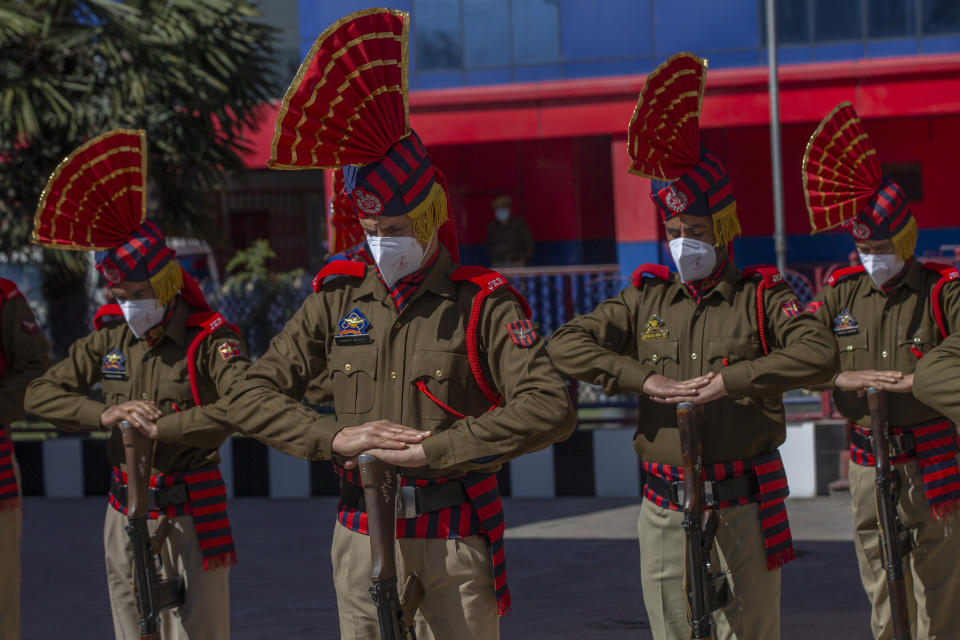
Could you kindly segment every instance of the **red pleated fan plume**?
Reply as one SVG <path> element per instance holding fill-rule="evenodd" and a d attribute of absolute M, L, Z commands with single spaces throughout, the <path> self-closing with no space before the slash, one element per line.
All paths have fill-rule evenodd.
<path fill-rule="evenodd" d="M 700 142 L 699 119 L 704 92 L 707 62 L 689 53 L 683 52 L 670 57 L 647 77 L 628 127 L 628 151 L 632 160 L 629 172 L 648 178 L 667 181 L 676 180 L 700 159 Z"/>
<path fill-rule="evenodd" d="M 370 163 L 382 159 L 394 143 L 409 133 L 408 110 L 408 14 L 402 11 L 387 9 L 368 9 L 351 14 L 336 22 L 319 36 L 311 48 L 284 97 L 277 118 L 268 166 L 275 169 L 329 168 Z"/>

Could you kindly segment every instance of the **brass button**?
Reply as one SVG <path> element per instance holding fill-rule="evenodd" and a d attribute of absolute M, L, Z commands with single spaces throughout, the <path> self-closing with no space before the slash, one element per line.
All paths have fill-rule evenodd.
<path fill-rule="evenodd" d="M 348 363 L 344 365 L 344 370 L 347 371 L 351 371 L 352 367 L 352 365 Z"/>
<path fill-rule="evenodd" d="M 919 336 L 915 336 L 913 339 L 913 341 L 915 344 L 919 344 L 920 342 L 920 338 Z"/>
<path fill-rule="evenodd" d="M 142 392 L 141 394 L 141 398 L 142 400 L 146 400 L 148 399 L 148 395 L 146 392 Z"/>
<path fill-rule="evenodd" d="M 324 454 L 322 449 L 318 449 L 316 453 L 316 455 L 318 458 L 322 458 Z"/>
<path fill-rule="evenodd" d="M 652 362 L 656 363 L 657 361 L 658 363 L 659 358 L 658 354 L 653 354 L 651 358 Z"/>
<path fill-rule="evenodd" d="M 848 344 L 846 348 L 847 351 L 852 351 L 854 348 L 852 344 Z"/>
<path fill-rule="evenodd" d="M 882 358 L 887 358 L 887 350 L 882 350 L 881 355 Z"/>
<path fill-rule="evenodd" d="M 698 356 L 697 355 L 695 352 L 693 353 L 691 353 L 690 357 L 692 360 L 696 360 Z"/>
<path fill-rule="evenodd" d="M 440 464 L 442 465 L 446 465 L 447 463 L 447 459 L 445 456 L 441 456 L 439 459 Z"/>
<path fill-rule="evenodd" d="M 395 379 L 399 376 L 398 375 L 396 371 L 392 371 L 389 376 L 393 379 Z"/>
<path fill-rule="evenodd" d="M 444 372 L 443 371 L 442 369 L 437 369 L 435 372 L 435 376 L 438 378 L 442 377 Z"/>
<path fill-rule="evenodd" d="M 396 323 L 395 321 L 394 327 L 398 329 L 401 327 L 401 323 L 402 322 L 398 321 Z"/>
<path fill-rule="evenodd" d="M 701 314 L 701 310 L 699 309 L 697 309 L 694 314 L 695 316 L 699 316 Z"/>

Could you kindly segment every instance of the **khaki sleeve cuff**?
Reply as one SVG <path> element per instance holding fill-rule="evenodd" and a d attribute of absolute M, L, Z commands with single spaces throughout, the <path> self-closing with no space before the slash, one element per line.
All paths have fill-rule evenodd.
<path fill-rule="evenodd" d="M 100 420 L 101 415 L 107 407 L 106 404 L 89 399 L 82 399 L 78 414 L 78 421 L 81 426 L 92 429 L 103 429 Z"/>
<path fill-rule="evenodd" d="M 753 393 L 753 386 L 750 378 L 749 363 L 745 361 L 732 364 L 724 369 L 720 372 L 722 376 L 727 395 L 734 398 L 741 398 L 749 396 Z"/>
<path fill-rule="evenodd" d="M 332 442 L 337 433 L 349 425 L 329 418 L 319 417 L 313 423 L 305 443 L 304 458 L 310 460 L 330 460 L 333 454 L 332 447 Z"/>
<path fill-rule="evenodd" d="M 437 434 L 434 434 L 424 439 L 422 444 L 427 461 L 428 467 L 432 469 L 445 469 L 454 466 L 460 462 L 455 455 L 454 442 L 454 427 Z"/>
<path fill-rule="evenodd" d="M 652 366 L 643 366 L 633 359 L 628 357 L 622 357 L 625 365 L 622 370 L 618 381 L 618 385 L 621 392 L 634 392 L 642 394 L 643 384 L 648 377 L 656 372 L 656 368 Z"/>
<path fill-rule="evenodd" d="M 171 442 L 177 442 L 182 441 L 183 435 L 182 427 L 179 414 L 171 414 L 166 416 L 162 416 L 157 422 L 158 439 L 162 441 Z"/>

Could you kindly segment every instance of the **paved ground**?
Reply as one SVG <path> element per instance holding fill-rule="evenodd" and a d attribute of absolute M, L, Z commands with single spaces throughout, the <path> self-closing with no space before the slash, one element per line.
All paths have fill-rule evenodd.
<path fill-rule="evenodd" d="M 593 638 L 600 640 L 643 639 L 650 636 L 642 605 L 635 529 L 638 504 L 626 499 L 564 498 L 552 500 L 506 499 L 507 555 L 514 613 L 502 621 L 502 638 L 559 640 Z M 336 609 L 330 577 L 329 547 L 333 526 L 334 499 L 287 500 L 246 498 L 232 500 L 229 506 L 241 561 L 232 571 L 232 637 L 240 640 L 321 639 L 336 638 Z M 23 640 L 47 640 L 68 633 L 73 640 L 105 639 L 112 634 L 102 562 L 101 526 L 105 502 L 101 499 L 65 500 L 30 498 L 25 500 L 23 611 Z M 798 558 L 783 569 L 783 639 L 819 638 L 869 639 L 869 607 L 859 585 L 852 543 L 848 498 L 844 496 L 787 502 Z"/>

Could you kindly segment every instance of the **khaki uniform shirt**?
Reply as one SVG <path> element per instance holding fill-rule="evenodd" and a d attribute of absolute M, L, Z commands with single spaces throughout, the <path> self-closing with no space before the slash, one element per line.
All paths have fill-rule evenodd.
<path fill-rule="evenodd" d="M 4 300 L 0 309 L 0 347 L 6 360 L 6 366 L 0 377 L 0 428 L 23 416 L 25 391 L 29 382 L 43 373 L 49 364 L 49 347 L 35 320 L 34 314 L 23 297 L 19 295 L 11 299 Z"/>
<path fill-rule="evenodd" d="M 439 257 L 400 314 L 372 266 L 362 279 L 344 276 L 330 279 L 318 293 L 311 294 L 262 357 L 250 367 L 238 392 L 231 398 L 227 417 L 240 430 L 287 454 L 308 459 L 331 459 L 331 441 L 340 429 L 382 419 L 434 433 L 422 442 L 429 466 L 407 471 L 411 477 L 452 477 L 468 471 L 495 472 L 506 460 L 546 446 L 569 435 L 575 424 L 575 415 L 565 385 L 549 360 L 542 339 L 529 348 L 515 345 L 507 331 L 507 324 L 524 319 L 518 302 L 504 287 L 495 291 L 484 301 L 478 329 L 480 364 L 490 385 L 503 394 L 503 405 L 492 410 L 472 375 L 467 353 L 466 330 L 477 286 L 467 282 L 454 283 L 449 279 L 455 267 L 445 249 L 441 248 Z M 356 309 L 369 323 L 367 344 L 346 344 L 335 339 L 342 320 Z M 329 384 L 314 383 L 314 389 L 332 390 L 337 419 L 322 416 L 301 403 L 310 382 L 329 379 Z M 419 379 L 439 401 L 468 417 L 458 419 L 437 405 L 415 386 Z"/>
<path fill-rule="evenodd" d="M 201 328 L 186 326 L 188 318 L 195 310 L 179 300 L 162 336 L 152 345 L 135 337 L 125 322 L 96 331 L 72 344 L 67 358 L 52 367 L 28 387 L 26 402 L 28 412 L 52 422 L 65 431 L 87 431 L 101 429 L 100 416 L 107 407 L 133 400 L 154 400 L 164 415 L 157 422 L 161 440 L 155 448 L 153 473 L 171 473 L 219 463 L 218 447 L 232 430 L 225 421 L 225 410 L 216 403 L 242 375 L 249 362 L 238 338 L 232 330 L 222 327 L 203 340 L 196 353 L 197 379 L 202 407 L 195 406 L 188 372 L 187 349 Z M 125 461 L 120 428 L 113 428 L 108 449 L 111 464 L 120 466 Z M 105 403 L 87 397 L 88 390 L 97 380 L 102 382 Z"/>
<path fill-rule="evenodd" d="M 784 283 L 765 290 L 764 301 L 770 355 L 763 356 L 757 324 L 756 295 L 760 277 L 744 279 L 731 260 L 720 281 L 697 304 L 676 273 L 668 281 L 646 277 L 641 288 L 630 286 L 617 296 L 601 303 L 593 312 L 573 319 L 556 331 L 550 341 L 549 352 L 560 372 L 600 386 L 609 395 L 627 392 L 640 392 L 638 430 L 633 444 L 642 461 L 681 465 L 675 405 L 657 404 L 642 394 L 643 382 L 653 373 L 681 381 L 711 372 L 722 373 L 728 396 L 705 405 L 704 462 L 709 463 L 746 459 L 770 453 L 786 439 L 782 392 L 831 378 L 837 367 L 836 347 L 828 331 L 807 314 L 797 313 L 794 292 Z"/>
<path fill-rule="evenodd" d="M 815 317 L 832 331 L 839 347 L 841 370 L 894 370 L 912 374 L 921 361 L 910 351 L 913 346 L 925 354 L 923 359 L 942 357 L 945 353 L 930 353 L 941 341 L 931 306 L 931 290 L 940 277 L 938 273 L 925 268 L 915 259 L 900 284 L 888 294 L 883 292 L 865 272 L 843 278 L 833 286 L 824 287 L 814 300 L 823 303 L 815 312 Z M 893 427 L 915 425 L 942 417 L 939 412 L 918 400 L 910 393 L 887 393 L 888 422 Z M 834 389 L 833 396 L 837 409 L 847 419 L 866 428 L 871 426 L 866 396 L 858 397 L 857 392 Z M 950 332 L 960 331 L 960 282 L 949 282 L 941 291 L 940 298 Z M 950 363 L 943 368 L 943 378 L 932 383 L 942 402 L 949 402 L 957 395 L 956 372 L 950 377 L 949 368 L 959 362 L 948 357 L 941 361 Z M 853 318 L 846 318 L 845 311 Z"/>

